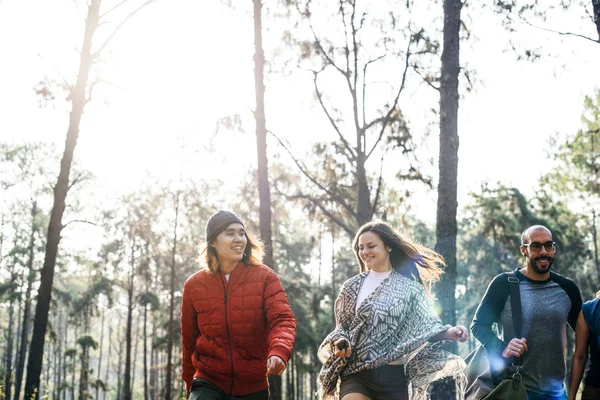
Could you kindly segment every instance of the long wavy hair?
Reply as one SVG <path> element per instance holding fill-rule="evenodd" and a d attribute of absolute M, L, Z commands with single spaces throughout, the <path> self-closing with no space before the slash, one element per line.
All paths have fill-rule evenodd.
<path fill-rule="evenodd" d="M 363 233 L 372 232 L 378 235 L 383 242 L 385 246 L 391 249 L 390 255 L 390 259 L 393 269 L 405 276 L 422 284 L 427 294 L 432 297 L 431 291 L 432 285 L 439 281 L 442 274 L 444 273 L 443 268 L 446 265 L 442 256 L 436 252 L 409 239 L 392 228 L 388 223 L 381 221 L 371 221 L 360 227 L 355 236 L 353 242 L 353 248 L 355 257 L 360 267 L 360 272 L 366 272 L 368 269 L 359 257 L 359 249 L 358 244 L 359 238 Z"/>
<path fill-rule="evenodd" d="M 258 265 L 262 264 L 264 252 L 264 243 L 259 239 L 245 232 L 247 243 L 243 253 L 242 262 L 248 265 Z M 201 245 L 200 252 L 200 263 L 201 267 L 213 274 L 220 272 L 220 261 L 217 252 L 210 244 L 213 243 L 216 238 L 221 232 L 220 232 L 215 235 L 215 239 L 205 242 Z"/>

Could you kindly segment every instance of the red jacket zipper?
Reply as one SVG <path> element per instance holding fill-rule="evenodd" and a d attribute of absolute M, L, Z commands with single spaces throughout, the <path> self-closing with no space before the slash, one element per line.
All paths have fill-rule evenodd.
<path fill-rule="evenodd" d="M 228 284 L 229 283 L 225 284 L 225 279 L 221 274 L 221 277 L 224 289 L 224 294 L 225 316 L 225 321 L 227 329 L 229 346 L 229 350 L 231 366 L 231 385 L 229 393 L 231 397 L 232 393 L 234 382 L 234 373 L 233 354 L 231 342 L 231 336 L 228 321 L 228 311 L 227 302 Z"/>

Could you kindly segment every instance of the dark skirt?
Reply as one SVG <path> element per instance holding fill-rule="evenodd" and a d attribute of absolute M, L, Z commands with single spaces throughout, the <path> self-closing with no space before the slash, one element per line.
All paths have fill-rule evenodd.
<path fill-rule="evenodd" d="M 408 400 L 408 383 L 405 374 L 404 365 L 386 365 L 374 369 L 364 370 L 341 378 L 340 393 L 340 400 L 346 395 L 352 393 L 360 393 L 372 400 Z"/>

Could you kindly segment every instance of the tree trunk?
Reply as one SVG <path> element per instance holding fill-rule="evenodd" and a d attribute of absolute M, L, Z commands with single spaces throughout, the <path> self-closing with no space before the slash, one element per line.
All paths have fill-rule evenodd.
<path fill-rule="evenodd" d="M 446 264 L 446 272 L 442 277 L 438 293 L 442 310 L 442 319 L 445 324 L 456 325 L 456 302 L 455 297 L 456 275 L 457 197 L 457 176 L 459 140 L 457 126 L 459 97 L 458 92 L 458 76 L 460 71 L 459 56 L 459 44 L 460 16 L 462 4 L 461 0 L 444 0 L 444 22 L 442 64 L 440 94 L 440 140 L 439 177 L 436 232 L 437 236 L 436 250 L 444 257 Z M 453 381 L 445 380 L 435 388 L 432 398 L 446 399 L 455 397 L 455 386 Z M 454 341 L 449 347 L 450 351 L 457 352 L 457 347 Z"/>
<path fill-rule="evenodd" d="M 72 357 L 72 366 L 71 387 L 71 400 L 75 400 L 75 387 L 76 365 L 76 358 L 74 354 Z M 76 340 L 78 335 L 78 334 L 78 325 L 75 326 L 73 346 L 76 350 L 77 346 Z"/>
<path fill-rule="evenodd" d="M 5 370 L 5 377 L 4 390 L 6 399 L 10 399 L 11 395 L 12 381 L 11 382 L 12 374 L 13 348 L 13 330 L 14 308 L 14 298 L 11 294 L 11 299 L 9 304 L 8 328 L 7 333 Z"/>
<path fill-rule="evenodd" d="M 600 0 L 592 0 L 594 19 L 594 20 L 596 27 L 598 36 L 598 40 L 600 40 Z"/>
<path fill-rule="evenodd" d="M 273 259 L 273 253 L 271 219 L 272 218 L 270 188 L 268 176 L 267 142 L 266 140 L 267 132 L 266 127 L 265 104 L 264 65 L 264 54 L 262 44 L 262 0 L 253 0 L 254 8 L 254 34 L 255 50 L 254 61 L 256 105 L 255 116 L 257 144 L 258 180 L 258 185 L 260 205 L 259 204 L 260 235 L 265 245 L 265 252 L 264 263 L 276 271 L 278 271 Z M 281 376 L 269 376 L 269 398 L 272 400 L 277 399 L 281 399 Z"/>
<path fill-rule="evenodd" d="M 123 384 L 123 400 L 132 400 L 131 385 L 131 370 L 132 348 L 132 337 L 133 313 L 134 301 L 133 297 L 134 289 L 134 282 L 135 268 L 134 266 L 135 258 L 134 254 L 135 250 L 135 240 L 131 246 L 131 252 L 130 267 L 131 269 L 128 280 L 128 306 L 127 311 L 126 334 L 126 351 L 125 368 Z"/>
<path fill-rule="evenodd" d="M 48 227 L 46 248 L 37 300 L 33 331 L 27 369 L 27 375 L 25 387 L 25 399 L 38 400 L 39 396 L 40 377 L 42 369 L 44 350 L 44 342 L 48 319 L 58 247 L 61 237 L 62 219 L 65 208 L 65 202 L 69 186 L 69 176 L 75 148 L 78 137 L 80 123 L 86 102 L 86 91 L 89 74 L 92 64 L 92 55 L 91 50 L 93 37 L 98 25 L 100 0 L 91 0 L 88 9 L 78 75 L 76 84 L 71 93 L 72 110 L 58 179 L 54 189 L 54 200 Z"/>
<path fill-rule="evenodd" d="M 138 312 L 137 322 L 136 320 L 135 342 L 133 355 L 134 354 L 136 356 L 133 361 L 132 366 L 132 376 L 131 389 L 131 393 L 133 393 L 134 389 L 136 373 L 136 366 L 135 359 L 136 357 L 137 359 L 139 339 L 140 316 Z"/>
<path fill-rule="evenodd" d="M 317 391 L 317 373 L 316 366 L 319 365 L 317 357 L 318 348 L 315 343 L 311 347 L 311 352 L 310 357 L 311 361 L 310 368 L 310 399 Z"/>
<path fill-rule="evenodd" d="M 105 318 L 105 314 L 106 310 L 102 310 L 101 325 L 101 333 L 99 347 L 99 354 L 98 361 L 97 374 L 95 392 L 95 399 L 98 400 L 99 398 L 99 387 L 98 382 L 100 381 L 101 375 L 101 371 L 103 352 L 103 342 L 104 332 Z"/>
<path fill-rule="evenodd" d="M 143 319 L 143 369 L 144 385 L 144 400 L 149 400 L 148 387 L 148 379 L 147 356 L 147 303 L 144 304 Z"/>
<path fill-rule="evenodd" d="M 357 221 L 357 228 L 368 222 L 372 219 L 372 207 L 370 197 L 370 191 L 368 185 L 365 166 L 366 158 L 363 148 L 364 148 L 364 135 L 359 134 L 359 144 L 356 175 L 357 183 L 357 197 L 358 201 L 356 223 Z"/>
<path fill-rule="evenodd" d="M 60 390 L 62 374 L 62 362 L 63 358 L 62 343 L 63 343 L 61 339 L 63 336 L 63 314 L 62 309 L 63 308 L 59 307 L 58 312 L 58 336 L 56 349 L 56 359 L 57 359 L 55 371 L 55 375 L 54 392 L 53 399 L 57 400 L 61 400 L 61 392 Z"/>
<path fill-rule="evenodd" d="M 122 400 L 121 394 L 122 382 L 121 372 L 122 370 L 122 366 L 123 340 L 119 340 L 119 334 L 121 327 L 121 319 L 119 316 L 118 324 L 117 335 L 119 346 L 118 362 L 117 371 L 117 395 L 116 399 L 118 400 Z"/>
<path fill-rule="evenodd" d="M 160 379 L 159 381 L 158 371 L 156 367 L 158 359 L 158 350 L 151 346 L 151 351 L 150 374 L 150 383 L 149 390 L 150 400 L 156 400 L 157 396 L 157 389 L 159 386 Z M 153 326 L 151 338 L 151 344 L 154 344 L 156 339 L 156 327 L 153 321 Z"/>
<path fill-rule="evenodd" d="M 167 354 L 166 387 L 165 400 L 172 400 L 172 372 L 173 368 L 172 361 L 172 356 L 174 341 L 174 329 L 175 319 L 174 315 L 175 301 L 175 289 L 176 267 L 176 262 L 177 242 L 178 238 L 177 233 L 179 217 L 179 212 L 180 192 L 177 190 L 175 201 L 175 217 L 173 233 L 173 243 L 170 273 L 170 293 L 169 316 L 169 322 L 167 336 L 168 340 L 167 347 Z"/>
<path fill-rule="evenodd" d="M 109 367 L 111 358 L 112 350 L 112 337 L 113 329 L 111 324 L 109 324 L 109 328 L 108 347 L 108 351 L 106 367 L 105 372 L 105 376 L 104 383 L 105 387 L 109 387 Z M 106 398 L 106 391 L 103 390 L 103 400 L 107 399 Z"/>
<path fill-rule="evenodd" d="M 597 281 L 600 282 L 600 266 L 598 250 L 598 242 L 596 224 L 596 213 L 594 207 L 592 210 L 592 235 L 594 247 L 594 261 L 597 277 Z"/>
<path fill-rule="evenodd" d="M 67 346 L 69 327 L 68 323 L 65 322 L 65 330 L 63 340 L 63 350 L 61 354 L 62 364 L 63 365 L 62 370 L 62 381 L 66 383 L 67 381 L 67 371 L 68 367 L 66 358 L 65 353 Z M 67 396 L 67 388 L 65 387 L 62 391 L 62 400 L 66 400 Z M 68 320 L 68 315 L 66 316 L 67 320 Z"/>
<path fill-rule="evenodd" d="M 259 208 L 260 214 L 260 235 L 265 244 L 265 264 L 276 270 L 273 259 L 272 236 L 271 221 L 272 217 L 269 179 L 268 178 L 267 137 L 265 107 L 264 61 L 264 54 L 262 46 L 262 17 L 261 13 L 262 5 L 262 0 L 253 0 L 254 6 L 254 30 L 255 50 L 254 61 L 256 106 L 255 115 L 257 146 L 258 176 L 258 185 L 260 204 Z"/>
<path fill-rule="evenodd" d="M 82 347 L 81 355 L 80 359 L 81 363 L 80 379 L 79 388 L 79 400 L 87 400 L 88 388 L 88 375 L 89 371 L 88 366 L 88 355 L 89 347 L 86 343 Z"/>
<path fill-rule="evenodd" d="M 35 243 L 35 219 L 38 213 L 37 203 L 35 200 L 32 205 L 31 216 L 31 224 L 30 241 L 28 251 L 28 276 L 27 287 L 24 299 L 25 303 L 22 324 L 19 354 L 17 360 L 15 384 L 15 394 L 14 399 L 19 400 L 22 385 L 25 362 L 27 350 L 29 334 L 29 321 L 31 317 L 31 294 L 33 283 L 35 279 L 34 261 Z"/>

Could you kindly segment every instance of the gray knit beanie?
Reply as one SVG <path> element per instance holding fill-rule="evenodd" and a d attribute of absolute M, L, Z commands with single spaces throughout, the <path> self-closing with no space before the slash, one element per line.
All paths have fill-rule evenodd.
<path fill-rule="evenodd" d="M 232 212 L 223 210 L 219 210 L 209 218 L 206 224 L 205 233 L 206 242 L 211 242 L 230 225 L 233 223 L 238 223 L 244 226 L 244 225 L 240 218 Z"/>

